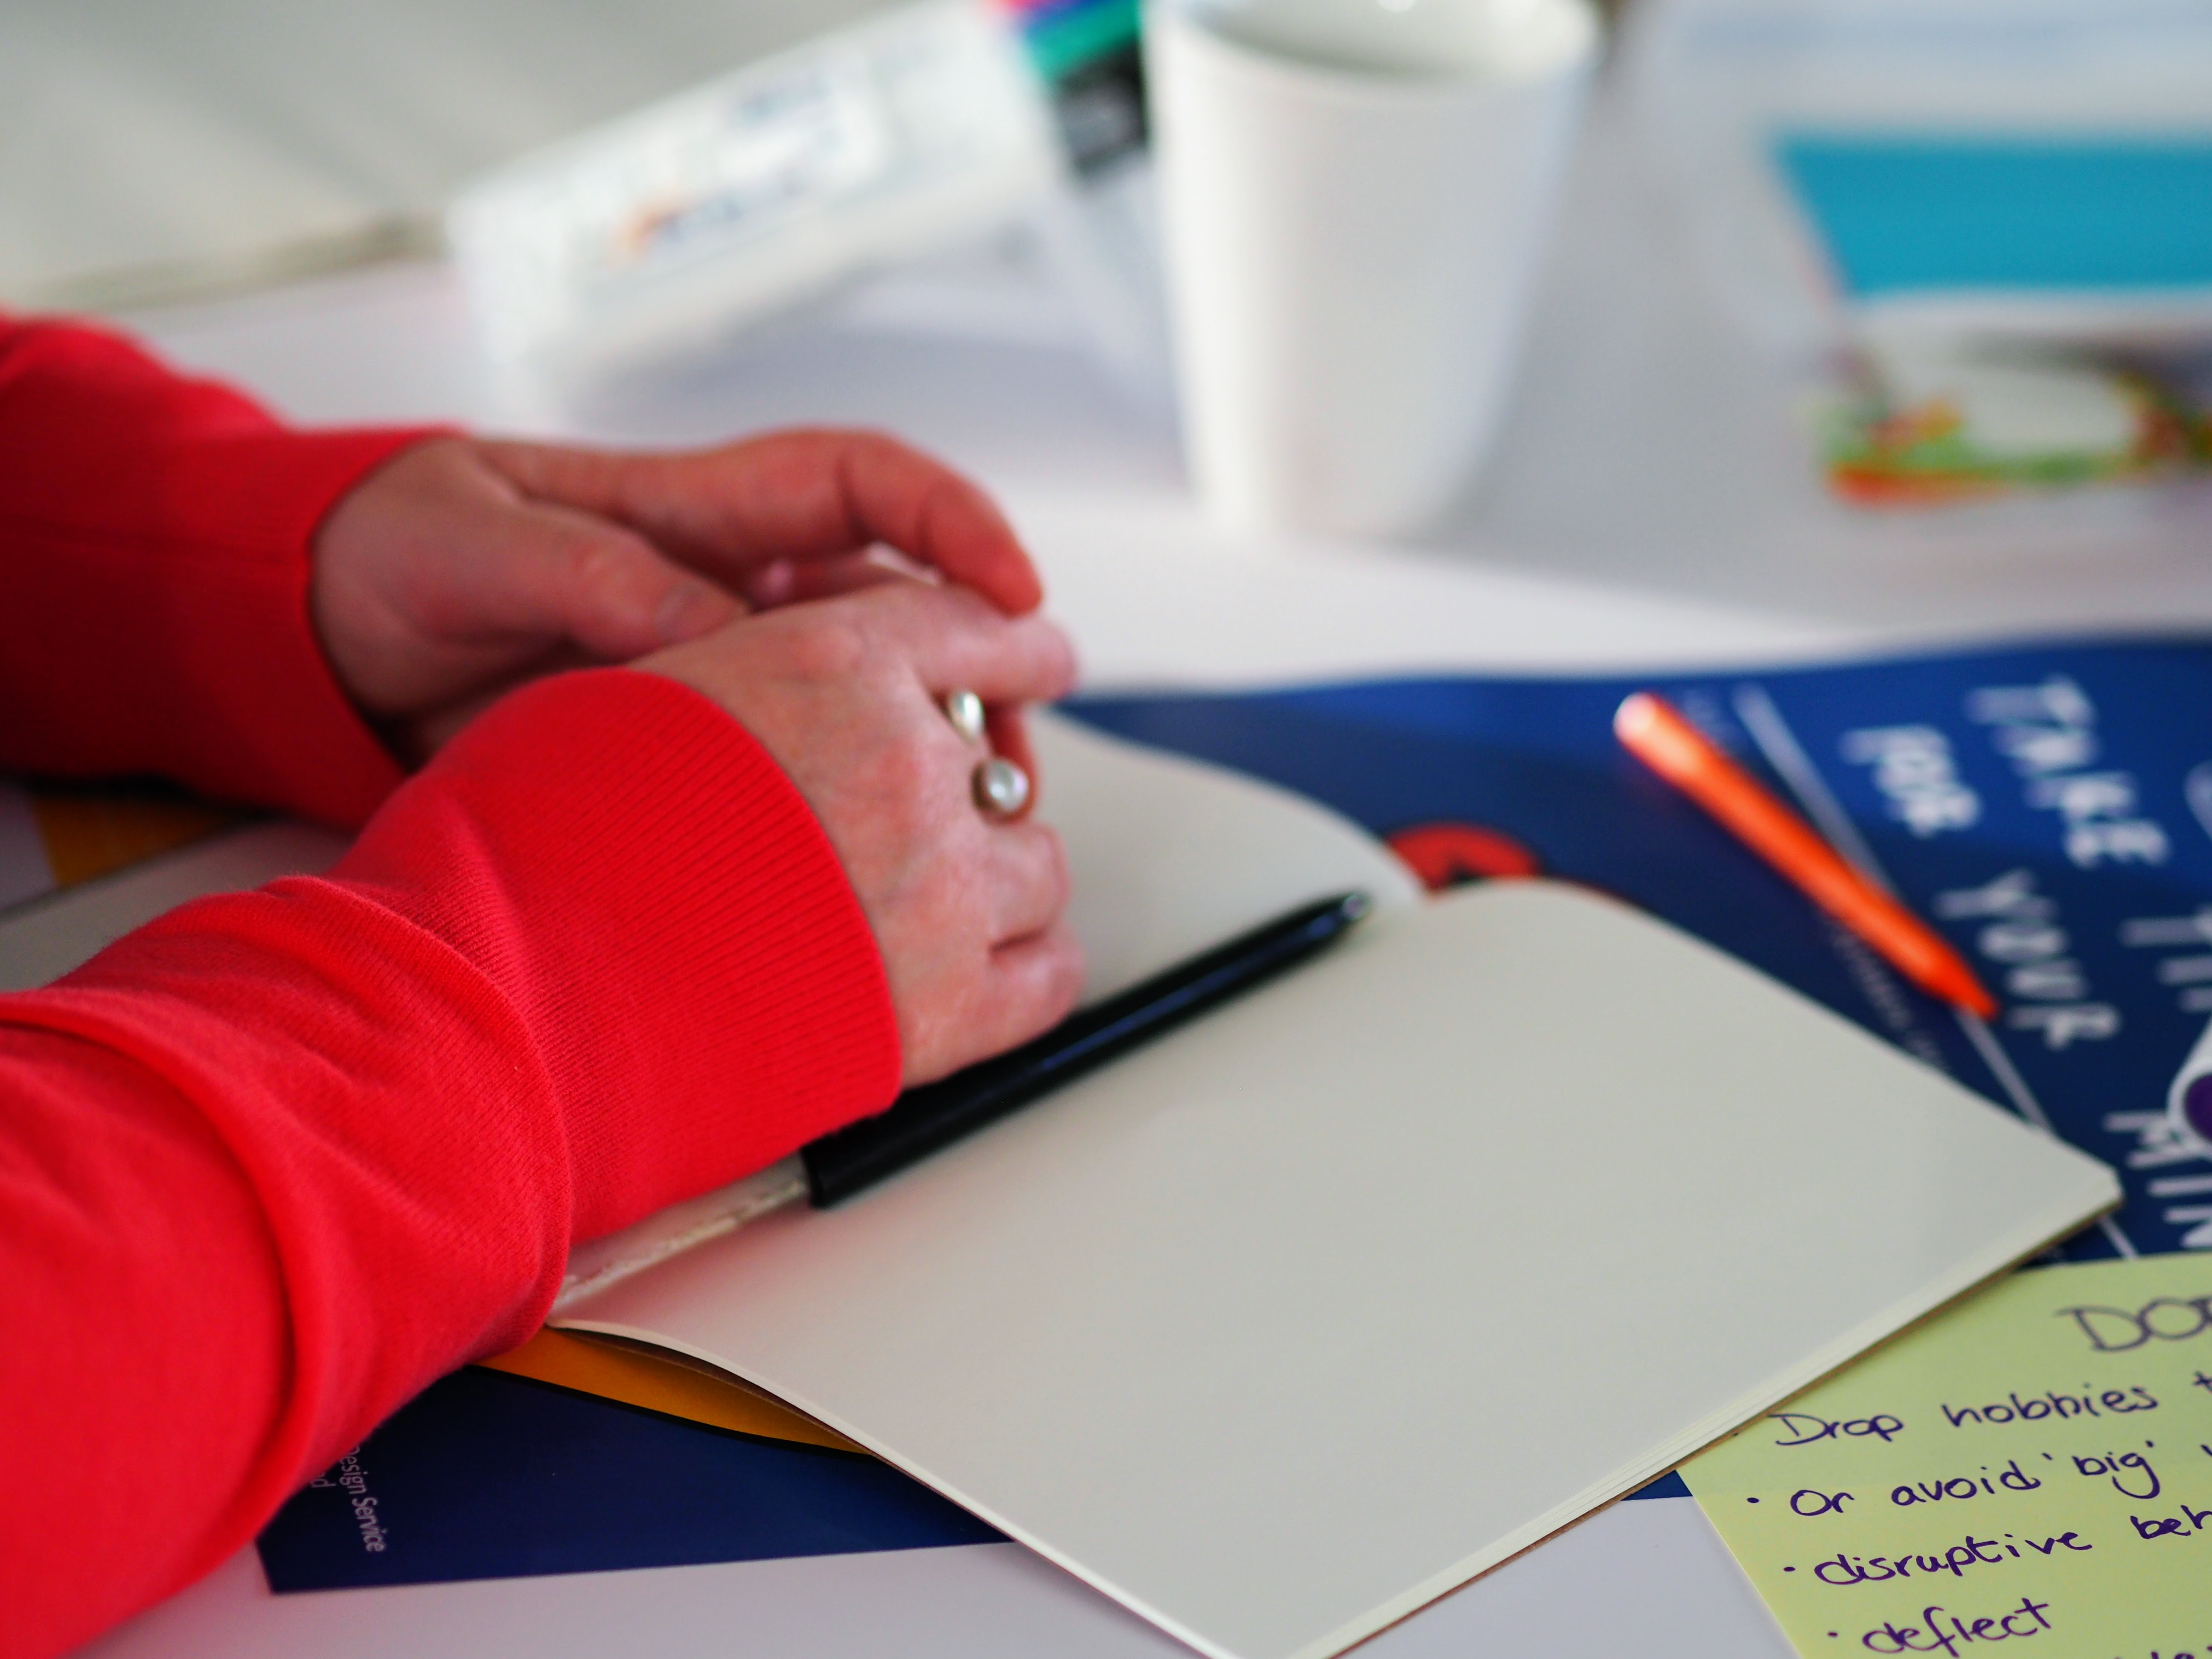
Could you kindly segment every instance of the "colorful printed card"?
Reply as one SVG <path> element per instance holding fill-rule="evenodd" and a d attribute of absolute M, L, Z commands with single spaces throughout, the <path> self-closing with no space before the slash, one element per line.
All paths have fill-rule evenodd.
<path fill-rule="evenodd" d="M 1859 506 L 1917 506 L 2086 483 L 2155 482 L 2202 471 L 2212 452 L 2202 370 L 2212 321 L 2212 143 L 2205 134 L 1877 131 L 1784 131 L 1772 140 L 1772 160 L 1832 296 L 1856 319 L 1837 395 L 1820 399 L 1817 438 L 1830 488 Z"/>

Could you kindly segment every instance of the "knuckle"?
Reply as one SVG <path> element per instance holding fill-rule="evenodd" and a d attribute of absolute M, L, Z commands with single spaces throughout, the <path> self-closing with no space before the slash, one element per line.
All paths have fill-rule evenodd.
<path fill-rule="evenodd" d="M 866 631 L 849 617 L 824 606 L 821 612 L 785 623 L 786 671 L 799 678 L 822 680 L 848 679 L 856 677 L 869 662 L 871 653 Z M 792 612 L 779 613 L 788 618 Z"/>
<path fill-rule="evenodd" d="M 1073 881 L 1064 843 L 1056 831 L 1045 825 L 1032 823 L 1021 826 L 1033 832 L 1036 844 L 1036 879 L 1040 891 L 1055 916 L 1066 908 L 1072 895 Z"/>
<path fill-rule="evenodd" d="M 872 793 L 901 833 L 913 836 L 929 830 L 937 819 L 936 799 L 945 787 L 945 760 L 935 745 L 915 733 L 894 738 L 878 750 L 871 767 Z"/>

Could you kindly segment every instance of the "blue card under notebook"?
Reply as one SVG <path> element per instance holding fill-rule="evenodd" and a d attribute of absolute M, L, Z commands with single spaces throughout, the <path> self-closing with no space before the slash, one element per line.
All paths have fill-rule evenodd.
<path fill-rule="evenodd" d="M 495 1371 L 469 1367 L 436 1382 L 325 1475 L 295 1496 L 259 1537 L 258 1550 L 270 1589 L 282 1592 L 882 1551 L 999 1541 L 1002 1534 L 890 1466 L 862 1454 L 745 1436 Z"/>
<path fill-rule="evenodd" d="M 1388 840 L 1431 884 L 1541 872 L 1602 888 L 1709 939 L 2120 1169 L 2129 1200 L 2116 1218 L 2063 1248 L 2066 1257 L 2212 1249 L 2212 1150 L 2168 1120 L 2165 1091 L 2212 1012 L 2212 641 L 2028 647 L 1810 669 L 1599 679 L 1453 677 L 1243 693 L 1082 697 L 1065 710 L 1098 728 L 1256 775 L 1325 802 Z M 469 1370 L 437 1383 L 282 1513 L 260 1540 L 270 1584 L 281 1590 L 749 1559 L 994 1540 L 1000 1535 L 898 1472 L 864 1456 L 739 1436 L 495 1372 Z M 1923 995 L 1618 745 L 1610 719 L 1624 695 L 1658 689 L 1864 866 L 1878 871 L 1971 960 L 2006 1006 L 1988 1026 Z M 1682 1496 L 1672 1475 L 1638 1496 Z"/>
<path fill-rule="evenodd" d="M 1774 153 L 1798 203 L 1826 245 L 1837 281 L 1852 299 L 1963 292 L 2032 292 L 2117 297 L 2212 289 L 2212 135 L 2180 137 L 2016 137 L 1936 134 L 1845 134 L 1801 132 L 1780 136 Z"/>

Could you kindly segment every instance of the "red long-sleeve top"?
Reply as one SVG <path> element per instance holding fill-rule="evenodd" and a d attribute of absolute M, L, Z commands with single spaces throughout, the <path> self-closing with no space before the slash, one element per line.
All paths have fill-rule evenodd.
<path fill-rule="evenodd" d="M 0 319 L 0 769 L 52 775 L 159 774 L 208 793 L 366 828 L 332 873 L 185 906 L 46 989 L 0 1000 L 0 1656 L 53 1655 L 185 1583 L 238 1549 L 293 1490 L 440 1373 L 524 1339 L 544 1316 L 571 1245 L 761 1165 L 893 1096 L 900 1062 L 887 987 L 868 925 L 817 823 L 773 760 L 719 708 L 675 683 L 619 670 L 568 674 L 510 696 L 407 781 L 349 704 L 319 650 L 307 611 L 308 545 L 334 501 L 415 434 L 289 431 L 231 391 L 178 378 L 109 335 Z"/>

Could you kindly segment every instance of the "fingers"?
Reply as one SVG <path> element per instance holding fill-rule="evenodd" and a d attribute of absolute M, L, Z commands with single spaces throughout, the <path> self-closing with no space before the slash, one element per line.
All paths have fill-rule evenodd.
<path fill-rule="evenodd" d="M 1043 825 L 1030 822 L 991 826 L 988 846 L 993 945 L 997 947 L 1040 933 L 1053 926 L 1064 912 L 1069 897 L 1069 875 L 1064 848 L 1056 832 Z"/>
<path fill-rule="evenodd" d="M 678 558 L 727 586 L 742 586 L 750 573 L 775 562 L 832 560 L 883 543 L 977 592 L 1008 615 L 1026 614 L 1042 602 L 1042 584 L 1011 527 L 982 489 L 942 464 L 880 434 L 837 430 L 804 430 L 777 434 L 714 450 L 677 454 L 614 454 L 530 444 L 483 444 L 485 455 L 526 494 L 608 517 L 643 533 Z"/>
<path fill-rule="evenodd" d="M 1031 799 L 1021 817 L 1033 809 L 1044 781 L 1036 762 L 1022 709 L 1018 706 L 1005 705 L 987 711 L 987 732 L 992 750 L 1021 767 L 1032 781 Z"/>
<path fill-rule="evenodd" d="M 479 616 L 509 632 L 563 637 L 602 661 L 625 661 L 663 647 L 703 636 L 744 613 L 740 601 L 665 556 L 643 538 L 566 507 L 532 503 L 520 507 L 497 558 L 478 561 L 470 568 L 478 591 L 471 597 Z"/>
<path fill-rule="evenodd" d="M 849 603 L 866 607 L 866 626 L 904 659 L 933 699 L 952 688 L 973 690 L 988 705 L 1005 705 L 1056 700 L 1073 688 L 1077 667 L 1072 644 L 1057 627 L 1036 615 L 1009 619 L 967 592 L 913 584 L 878 587 Z"/>
<path fill-rule="evenodd" d="M 1041 933 L 1000 946 L 994 951 L 991 967 L 992 1001 L 1000 1012 L 996 1030 L 986 1033 L 981 1053 L 994 1053 L 1041 1034 L 1071 1013 L 1080 997 L 1084 981 L 1084 957 L 1072 930 L 1062 921 Z"/>
<path fill-rule="evenodd" d="M 1043 598 L 1042 581 L 1008 523 L 983 490 L 933 459 L 887 438 L 868 434 L 793 434 L 796 464 L 833 468 L 842 507 L 855 532 L 894 548 L 983 595 L 1007 615 L 1020 616 L 1035 610 Z M 824 447 L 818 452 L 803 447 L 811 441 Z"/>
<path fill-rule="evenodd" d="M 1060 922 L 1043 931 L 994 949 L 979 985 L 952 1021 L 918 1021 L 924 1029 L 902 1030 L 907 1060 L 904 1081 L 909 1086 L 933 1080 L 1044 1033 L 1073 1010 L 1080 995 L 1084 976 L 1083 957 L 1072 931 Z"/>
<path fill-rule="evenodd" d="M 866 553 L 810 562 L 777 561 L 747 576 L 739 592 L 754 610 L 766 610 L 818 599 L 834 598 L 890 582 L 916 580 L 911 574 L 891 568 Z"/>

